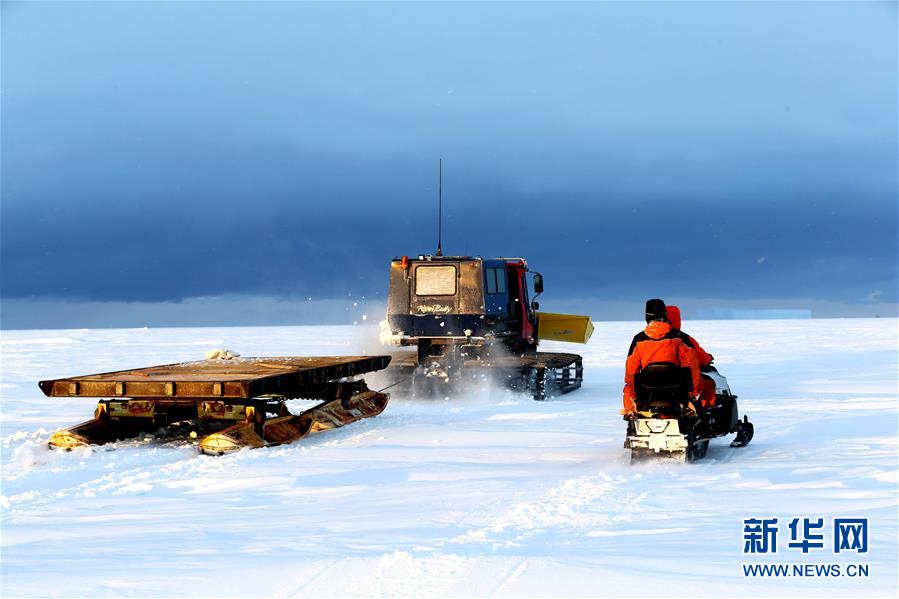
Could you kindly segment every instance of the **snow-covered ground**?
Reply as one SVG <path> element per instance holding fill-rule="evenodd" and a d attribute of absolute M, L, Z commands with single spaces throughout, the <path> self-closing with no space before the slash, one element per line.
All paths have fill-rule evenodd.
<path fill-rule="evenodd" d="M 395 396 L 382 416 L 289 445 L 219 457 L 200 456 L 188 442 L 160 444 L 138 441 L 67 454 L 50 452 L 44 445 L 53 429 L 86 420 L 94 408 L 91 399 L 45 399 L 35 383 L 41 379 L 198 359 L 210 348 L 226 347 L 245 355 L 328 355 L 378 351 L 374 326 L 126 330 L 3 331 L 0 406 L 2 433 L 2 593 L 3 597 L 193 596 L 373 596 L 378 597 L 479 596 L 897 596 L 897 320 L 848 320 L 688 322 L 684 326 L 711 352 L 756 426 L 756 438 L 747 448 L 731 449 L 725 439 L 713 441 L 706 459 L 698 464 L 630 464 L 622 444 L 625 427 L 618 414 L 625 351 L 639 323 L 598 323 L 592 342 L 584 349 L 586 377 L 584 388 L 555 402 L 538 402 L 501 390 L 487 390 L 450 401 L 415 401 Z M 868 578 L 745 578 L 743 563 L 869 564 Z M 869 553 L 833 555 L 831 523 L 835 517 L 868 517 Z M 743 518 L 779 517 L 778 555 L 743 555 Z M 786 546 L 793 517 L 825 517 L 825 549 L 803 554 Z"/>

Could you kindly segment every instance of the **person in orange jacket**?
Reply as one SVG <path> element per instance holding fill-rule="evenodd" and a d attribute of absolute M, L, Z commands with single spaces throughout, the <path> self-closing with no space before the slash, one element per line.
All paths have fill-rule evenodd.
<path fill-rule="evenodd" d="M 667 362 L 690 369 L 694 390 L 700 389 L 701 379 L 696 353 L 685 341 L 681 332 L 669 324 L 665 303 L 660 299 L 651 299 L 646 302 L 646 319 L 647 325 L 643 331 L 634 336 L 626 361 L 625 384 L 623 395 L 624 408 L 622 412 L 627 417 L 636 413 L 636 395 L 634 385 L 634 376 L 651 363 Z M 695 399 L 698 394 L 693 394 Z"/>
<path fill-rule="evenodd" d="M 666 307 L 667 319 L 673 328 L 680 332 L 684 341 L 687 345 L 691 346 L 696 355 L 697 361 L 700 369 L 710 365 L 714 358 L 711 354 L 707 353 L 693 337 L 681 330 L 681 314 L 678 306 L 668 305 Z M 711 408 L 715 406 L 716 396 L 716 387 L 714 381 L 709 377 L 702 375 L 699 389 L 700 395 L 700 401 L 703 408 Z"/>

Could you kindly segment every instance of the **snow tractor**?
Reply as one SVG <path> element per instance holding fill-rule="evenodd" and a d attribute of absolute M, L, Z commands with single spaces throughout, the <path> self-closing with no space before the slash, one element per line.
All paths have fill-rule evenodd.
<path fill-rule="evenodd" d="M 52 434 L 49 443 L 50 448 L 69 450 L 79 447 L 112 442 L 132 437 L 167 438 L 184 434 L 194 438 L 200 434 L 199 449 L 204 454 L 220 455 L 248 447 L 256 448 L 293 442 L 315 432 L 338 427 L 381 414 L 390 399 L 387 394 L 369 390 L 359 375 L 386 368 L 390 361 L 390 356 L 341 356 L 337 357 L 281 357 L 213 359 L 43 381 L 38 384 L 47 397 L 101 397 L 92 420 Z M 286 400 L 311 399 L 320 403 L 296 414 L 289 412 Z"/>
<path fill-rule="evenodd" d="M 537 401 L 570 392 L 580 387 L 583 379 L 583 366 L 581 355 L 536 351 L 540 340 L 586 343 L 594 330 L 590 317 L 540 312 L 536 298 L 543 290 L 543 276 L 531 271 L 523 258 L 494 258 L 443 256 L 438 247 L 437 255 L 395 258 L 390 265 L 387 319 L 382 325 L 382 342 L 416 349 L 394 355 L 390 371 L 412 380 L 413 390 L 441 394 L 445 385 L 453 385 L 472 374 L 497 376 L 512 388 L 530 392 Z M 529 300 L 527 279 L 530 272 L 535 296 Z"/>
<path fill-rule="evenodd" d="M 692 387 L 691 370 L 669 363 L 652 363 L 634 376 L 634 389 L 636 394 L 637 416 L 627 419 L 627 435 L 623 446 L 631 451 L 631 461 L 638 461 L 648 458 L 667 458 L 676 461 L 695 461 L 705 456 L 711 439 L 737 433 L 730 447 L 743 447 L 751 441 L 755 428 L 745 415 L 739 420 L 736 400 L 737 396 L 732 394 L 726 379 L 712 365 L 701 368 L 702 374 L 711 378 L 717 387 L 715 407 L 695 412 L 689 409 Z"/>

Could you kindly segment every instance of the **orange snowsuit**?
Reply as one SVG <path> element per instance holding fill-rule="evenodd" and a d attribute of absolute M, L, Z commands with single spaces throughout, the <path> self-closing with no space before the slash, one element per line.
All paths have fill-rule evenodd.
<path fill-rule="evenodd" d="M 623 397 L 624 409 L 629 412 L 636 410 L 634 380 L 634 376 L 650 364 L 664 362 L 690 368 L 694 393 L 701 388 L 701 379 L 696 354 L 684 341 L 679 330 L 675 329 L 667 322 L 653 321 L 648 324 L 644 330 L 633 338 L 626 363 L 625 384 Z"/>
<path fill-rule="evenodd" d="M 713 356 L 705 351 L 692 336 L 680 330 L 681 326 L 681 316 L 679 307 L 670 305 L 666 307 L 668 319 L 672 327 L 680 332 L 684 341 L 687 345 L 691 346 L 696 355 L 697 361 L 700 368 L 707 366 L 712 362 Z M 716 389 L 714 381 L 710 377 L 702 376 L 699 390 L 701 403 L 704 408 L 714 407 L 716 398 Z"/>

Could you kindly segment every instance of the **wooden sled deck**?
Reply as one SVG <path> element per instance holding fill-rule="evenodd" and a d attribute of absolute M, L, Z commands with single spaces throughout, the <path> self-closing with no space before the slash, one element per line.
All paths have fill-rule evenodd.
<path fill-rule="evenodd" d="M 305 397 L 309 386 L 338 380 L 386 368 L 391 360 L 390 356 L 285 357 L 243 358 L 187 362 L 41 381 L 38 385 L 47 397 L 59 397 L 204 398 L 232 398 L 247 399 L 264 395 L 278 395 L 288 398 Z"/>

